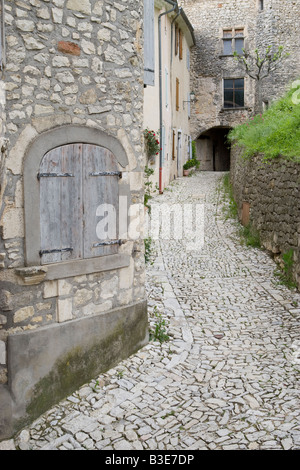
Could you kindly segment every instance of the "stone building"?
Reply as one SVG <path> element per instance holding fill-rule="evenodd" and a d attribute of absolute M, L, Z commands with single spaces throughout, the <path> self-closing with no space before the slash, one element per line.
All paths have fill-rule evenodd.
<path fill-rule="evenodd" d="M 151 158 L 148 164 L 154 171 L 153 180 L 161 191 L 175 178 L 183 174 L 183 165 L 191 156 L 190 115 L 191 90 L 190 83 L 190 52 L 195 43 L 193 28 L 183 9 L 178 7 L 177 2 L 166 0 L 145 0 L 145 16 L 153 15 L 152 26 L 152 31 L 148 31 L 146 20 L 145 23 L 145 66 L 147 70 L 144 94 L 144 128 L 155 131 L 159 137 L 161 149 L 160 153 Z"/>
<path fill-rule="evenodd" d="M 144 161 L 142 141 L 143 101 L 143 0 L 6 0 L 1 2 L 1 63 L 0 102 L 1 106 L 0 216 L 0 439 L 5 438 L 82 384 L 135 351 L 147 342 L 147 317 L 144 284 L 144 244 L 139 225 L 139 214 L 143 211 L 143 183 Z"/>
<path fill-rule="evenodd" d="M 275 98 L 282 95 L 292 82 L 300 77 L 299 25 L 300 0 L 286 1 L 274 0 L 182 0 L 180 2 L 191 21 L 196 39 L 196 45 L 192 51 L 191 89 L 195 92 L 197 101 L 191 108 L 191 138 L 196 141 L 197 157 L 201 162 L 201 170 L 228 170 L 230 166 L 230 151 L 226 142 L 228 130 L 251 116 L 256 109 L 255 105 L 258 99 L 261 107 L 266 106 Z M 261 82 L 259 88 L 256 81 L 249 77 L 233 56 L 233 52 L 241 53 L 243 48 L 252 53 L 257 48 L 262 55 L 270 45 L 275 52 L 279 46 L 284 46 L 284 52 L 290 55 L 279 64 L 277 69 Z"/>

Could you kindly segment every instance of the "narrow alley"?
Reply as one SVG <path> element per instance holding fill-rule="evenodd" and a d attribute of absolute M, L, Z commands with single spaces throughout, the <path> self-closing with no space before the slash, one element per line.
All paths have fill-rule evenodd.
<path fill-rule="evenodd" d="M 151 340 L 147 346 L 111 370 L 95 379 L 46 413 L 12 440 L 1 444 L 11 448 L 44 450 L 48 449 L 149 450 L 247 450 L 300 449 L 299 371 L 300 367 L 299 346 L 300 294 L 278 284 L 278 280 L 274 275 L 275 263 L 264 251 L 247 247 L 241 243 L 235 223 L 224 218 L 222 197 L 218 189 L 223 173 L 199 172 L 188 178 L 181 178 L 173 182 L 162 195 L 155 196 L 151 203 L 184 204 L 197 204 L 204 209 L 204 245 L 192 245 L 188 235 L 182 239 L 160 239 L 153 242 L 151 256 L 147 266 L 147 287 L 150 329 L 167 334 L 168 341 Z"/>

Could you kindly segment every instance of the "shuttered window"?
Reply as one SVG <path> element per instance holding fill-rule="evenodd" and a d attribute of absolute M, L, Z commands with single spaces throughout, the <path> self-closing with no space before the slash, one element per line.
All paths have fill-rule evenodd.
<path fill-rule="evenodd" d="M 182 60 L 183 58 L 183 34 L 180 28 L 179 31 L 179 59 Z"/>
<path fill-rule="evenodd" d="M 178 78 L 176 78 L 176 110 L 178 111 L 180 107 L 179 102 L 179 89 L 180 83 Z"/>
<path fill-rule="evenodd" d="M 175 55 L 178 55 L 179 43 L 179 29 L 177 25 L 175 25 Z"/>
<path fill-rule="evenodd" d="M 154 0 L 144 0 L 144 84 L 146 85 L 155 86 L 155 39 L 154 16 Z"/>
<path fill-rule="evenodd" d="M 168 69 L 169 68 L 165 67 L 165 105 L 167 109 L 169 105 L 169 74 Z"/>
<path fill-rule="evenodd" d="M 176 158 L 176 132 L 177 131 L 173 130 L 172 139 L 172 160 L 175 160 Z"/>
<path fill-rule="evenodd" d="M 41 265 L 70 260 L 96 257 L 118 253 L 118 183 L 120 175 L 114 155 L 108 150 L 99 146 L 84 144 L 69 144 L 54 149 L 45 154 L 42 160 L 38 177 L 40 182 L 40 225 L 41 241 L 40 249 Z"/>

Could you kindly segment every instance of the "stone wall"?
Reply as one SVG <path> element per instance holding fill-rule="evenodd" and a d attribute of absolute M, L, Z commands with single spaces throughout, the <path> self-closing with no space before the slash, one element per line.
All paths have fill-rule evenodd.
<path fill-rule="evenodd" d="M 264 10 L 258 12 L 257 18 L 256 35 L 256 40 L 257 46 L 264 50 L 267 46 L 271 44 L 276 48 L 280 46 L 284 46 L 284 52 L 290 55 L 283 60 L 272 74 L 267 78 L 262 81 L 261 92 L 261 99 L 269 103 L 282 96 L 287 89 L 289 89 L 293 81 L 300 78 L 300 51 L 298 46 L 300 39 L 299 27 L 300 25 L 299 13 L 300 7 L 300 0 L 287 1 L 275 0 L 264 0 Z"/>
<path fill-rule="evenodd" d="M 300 1 L 264 0 L 264 10 L 260 12 L 258 0 L 181 0 L 180 3 L 184 8 L 194 28 L 196 43 L 192 53 L 191 88 L 196 93 L 197 103 L 191 107 L 192 114 L 191 118 L 192 138 L 195 139 L 208 129 L 219 126 L 229 128 L 238 124 L 249 117 L 254 110 L 258 90 L 255 81 L 247 76 L 242 68 L 238 66 L 234 58 L 222 55 L 222 28 L 239 27 L 245 27 L 245 48 L 253 52 L 257 47 L 262 53 L 270 45 L 274 46 L 274 50 L 279 46 L 284 46 L 284 52 L 291 54 L 280 65 L 277 70 L 261 82 L 260 100 L 270 102 L 277 97 L 282 96 L 291 83 L 300 76 L 299 25 L 299 15 Z M 245 76 L 245 110 L 233 110 L 223 109 L 223 99 L 222 78 L 240 78 Z"/>
<path fill-rule="evenodd" d="M 222 49 L 223 28 L 238 27 L 244 27 L 248 47 L 253 50 L 255 46 L 256 20 L 256 10 L 253 6 L 253 0 L 225 0 L 221 2 L 217 0 L 183 0 L 181 2 L 193 26 L 196 39 L 196 47 L 192 49 L 191 72 L 191 88 L 196 95 L 197 101 L 191 108 L 191 120 L 192 138 L 197 139 L 202 133 L 211 128 L 218 127 L 225 127 L 229 128 L 248 118 L 253 110 L 254 102 L 254 85 L 251 79 L 246 77 L 245 109 L 241 110 L 223 109 L 223 78 L 239 78 L 244 76 L 243 71 L 232 56 L 224 56 Z"/>
<path fill-rule="evenodd" d="M 294 263 L 293 270 L 294 278 L 300 289 L 300 195 L 299 191 L 300 173 L 300 164 L 288 161 L 283 158 L 276 159 L 268 163 L 262 162 L 262 156 L 258 156 L 248 161 L 241 158 L 242 151 L 235 147 L 232 151 L 231 181 L 233 185 L 235 199 L 238 205 L 240 219 L 249 220 L 250 224 L 260 233 L 262 246 L 276 258 L 281 259 L 283 254 L 292 249 L 294 253 Z M 250 207 L 250 215 L 246 214 Z"/>
<path fill-rule="evenodd" d="M 82 135 L 93 136 L 92 144 L 101 144 L 101 135 L 110 149 L 120 149 L 124 158 L 118 162 L 123 177 L 119 184 L 120 192 L 128 197 L 128 208 L 134 204 L 143 208 L 143 177 L 144 161 L 142 135 L 143 91 L 143 36 L 142 32 L 143 0 L 40 0 L 16 1 L 6 0 L 5 5 L 7 63 L 2 78 L 6 92 L 6 103 L 1 116 L 0 214 L 0 438 L 9 436 L 19 426 L 43 410 L 41 406 L 35 407 L 35 403 L 43 403 L 44 409 L 70 391 L 70 385 L 76 387 L 80 381 L 89 379 L 88 374 L 82 372 L 80 349 L 85 362 L 84 371 L 94 375 L 134 351 L 147 341 L 147 316 L 145 300 L 143 238 L 129 239 L 114 257 L 105 257 L 96 263 L 86 260 L 85 265 L 74 265 L 56 274 L 46 267 L 28 266 L 26 258 L 26 247 L 31 241 L 25 238 L 26 217 L 24 199 L 30 198 L 31 188 L 24 185 L 24 167 L 32 149 L 40 142 L 53 138 L 53 148 L 60 143 L 56 142 L 57 130 L 61 130 L 59 137 L 68 143 Z M 60 360 L 70 364 L 71 378 L 66 385 L 59 373 Z M 90 342 L 84 338 L 85 324 L 90 318 L 89 332 L 93 323 L 99 338 L 91 338 Z M 50 396 L 42 384 L 46 377 L 52 377 L 53 386 Z M 90 367 L 87 358 L 93 356 L 91 348 L 97 348 L 99 360 Z M 83 335 L 75 335 L 78 342 L 72 344 L 67 339 L 76 326 Z M 68 347 L 54 347 L 58 332 L 62 330 L 61 341 Z M 20 369 L 20 350 L 26 360 Z M 37 341 L 34 353 L 30 347 L 30 341 Z M 28 346 L 28 350 L 18 348 L 18 342 Z M 129 329 L 123 323 L 126 317 L 128 325 L 135 324 Z M 48 338 L 47 344 L 42 343 L 42 338 Z M 61 350 L 61 358 L 55 353 Z"/>

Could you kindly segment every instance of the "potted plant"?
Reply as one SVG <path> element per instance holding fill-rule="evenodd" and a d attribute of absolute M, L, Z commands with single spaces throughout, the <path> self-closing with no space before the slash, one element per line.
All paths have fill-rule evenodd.
<path fill-rule="evenodd" d="M 189 176 L 190 171 L 189 167 L 190 168 L 187 162 L 183 165 L 183 176 Z"/>
<path fill-rule="evenodd" d="M 200 163 L 197 159 L 193 158 L 189 160 L 183 165 L 183 176 L 189 176 L 191 170 L 195 169 L 199 167 Z"/>

